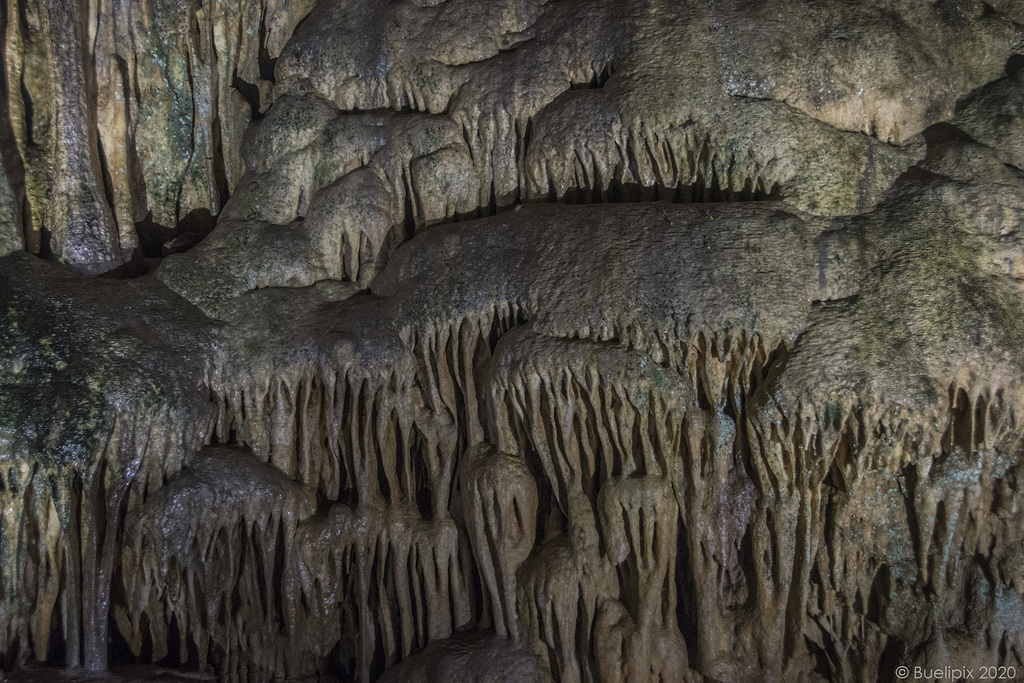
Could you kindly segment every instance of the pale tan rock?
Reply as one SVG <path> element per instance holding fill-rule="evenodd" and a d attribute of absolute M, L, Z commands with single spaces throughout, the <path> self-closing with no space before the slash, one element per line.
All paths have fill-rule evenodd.
<path fill-rule="evenodd" d="M 31 0 L 8 7 L 5 63 L 12 125 L 25 168 L 25 191 L 30 227 L 27 249 L 42 252 L 49 235 L 58 256 L 93 273 L 119 264 L 139 248 L 135 224 L 147 220 L 168 230 L 217 215 L 245 169 L 240 155 L 243 135 L 253 114 L 262 114 L 269 102 L 257 98 L 252 107 L 239 92 L 272 78 L 272 61 L 312 4 L 238 0 L 200 4 L 170 0 L 96 0 L 48 5 L 40 0 Z M 67 195 L 73 207 L 62 208 Z M 63 238 L 70 225 L 70 241 Z M 66 98 L 63 83 L 71 88 Z"/>
<path fill-rule="evenodd" d="M 640 8 L 609 0 L 590 7 L 584 18 L 567 5 L 528 2 L 504 2 L 485 11 L 468 2 L 416 4 L 410 0 L 361 13 L 353 1 L 317 5 L 279 58 L 276 107 L 255 127 L 247 149 L 248 175 L 226 211 L 283 225 L 305 214 L 310 195 L 361 164 L 376 166 L 393 188 L 389 201 L 397 237 L 421 226 L 494 212 L 525 201 L 555 200 L 568 202 L 666 200 L 687 201 L 780 198 L 795 210 L 825 216 L 866 212 L 878 203 L 896 178 L 921 156 L 918 132 L 953 115 L 955 99 L 998 75 L 1023 35 L 1009 22 L 975 7 L 962 14 L 945 7 L 907 3 L 874 7 L 834 3 L 756 7 L 727 4 Z M 215 299 L 229 299 L 244 289 L 241 282 L 200 295 L 195 279 L 213 265 L 201 251 L 169 262 L 160 275 L 170 286 L 214 314 L 224 315 Z M 400 114 L 378 118 L 383 131 L 358 130 L 374 117 L 344 113 L 384 110 Z M 242 225 L 227 221 L 212 239 L 221 240 Z M 373 262 L 388 256 L 390 245 L 369 251 Z"/>
<path fill-rule="evenodd" d="M 516 572 L 529 555 L 534 545 L 538 505 L 536 484 L 523 459 L 499 453 L 488 447 L 474 449 L 463 456 L 459 475 L 463 498 L 463 509 L 468 511 L 466 521 L 481 576 L 489 592 L 495 631 L 498 636 L 519 639 L 519 619 L 516 609 Z"/>
<path fill-rule="evenodd" d="M 447 1 L 151 4 L 127 1 L 89 12 L 88 44 L 124 59 L 91 58 L 118 87 L 94 103 L 104 160 L 125 159 L 124 176 L 94 174 L 121 245 L 128 213 L 218 212 L 212 233 L 166 241 L 169 250 L 197 244 L 134 281 L 91 278 L 22 253 L 0 258 L 0 665 L 23 665 L 64 649 L 67 663 L 100 672 L 119 648 L 233 681 L 332 676 L 356 680 L 763 681 L 892 680 L 898 666 L 991 665 L 1024 668 L 1022 482 L 1024 179 L 1018 163 L 1020 12 L 1007 2 L 625 3 Z M 8 21 L 10 115 L 24 165 L 29 250 L 55 215 L 33 213 L 50 179 L 66 171 L 51 164 L 66 86 L 50 79 L 53 16 L 26 1 Z M 6 163 L 16 207 L 22 187 L 17 164 Z"/>

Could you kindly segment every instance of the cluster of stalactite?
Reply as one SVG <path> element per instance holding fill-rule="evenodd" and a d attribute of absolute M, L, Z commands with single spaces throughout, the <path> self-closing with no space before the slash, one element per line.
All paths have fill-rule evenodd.
<path fill-rule="evenodd" d="M 214 234 L 187 254 L 174 254 L 159 267 L 159 279 L 213 316 L 225 317 L 224 303 L 246 291 L 273 286 L 305 286 L 329 277 L 368 285 L 399 243 L 428 226 L 498 213 L 524 203 L 547 201 L 575 203 L 652 201 L 705 202 L 781 199 L 802 212 L 831 217 L 869 212 L 922 153 L 920 133 L 934 123 L 953 118 L 955 101 L 997 77 L 1021 37 L 1004 22 L 972 16 L 978 27 L 954 31 L 959 48 L 919 60 L 934 49 L 913 27 L 932 26 L 932 35 L 943 35 L 951 19 L 941 7 L 899 6 L 908 19 L 897 29 L 871 24 L 879 42 L 872 47 L 803 31 L 823 17 L 800 14 L 769 49 L 758 36 L 746 35 L 756 49 L 720 28 L 762 12 L 751 7 L 725 17 L 714 6 L 689 8 L 685 20 L 668 7 L 656 30 L 646 12 L 625 16 L 616 2 L 601 3 L 584 23 L 570 7 L 544 2 L 506 3 L 485 21 L 464 5 L 419 5 L 410 1 L 362 13 L 354 3 L 319 3 L 280 53 L 271 107 L 247 131 L 239 175 Z M 783 56 L 786 41 L 809 40 L 823 54 L 849 50 L 822 62 L 842 64 L 814 81 Z M 918 74 L 895 87 L 865 78 L 871 72 L 895 78 L 877 59 L 882 44 L 890 61 Z M 827 8 L 837 25 L 868 20 L 841 3 Z M 936 80 L 940 62 L 957 60 L 956 77 Z M 453 23 L 465 18 L 469 23 L 457 34 Z M 723 44 L 707 42 L 720 29 Z M 678 45 L 693 43 L 693 51 L 678 52 Z M 212 282 L 204 276 L 213 268 L 220 275 Z M 918 94 L 895 97 L 912 86 Z M 710 68 L 715 78 L 695 76 Z"/>
<path fill-rule="evenodd" d="M 314 95 L 282 96 L 250 132 L 244 156 L 246 171 L 221 217 L 216 234 L 190 252 L 164 261 L 158 277 L 213 316 L 224 316 L 223 302 L 250 290 L 277 286 L 300 287 L 333 278 L 368 286 L 400 243 L 428 226 L 492 214 L 526 202 L 605 203 L 667 200 L 681 203 L 773 200 L 783 197 L 803 209 L 822 214 L 866 208 L 912 161 L 910 153 L 806 119 L 779 103 L 757 102 L 733 109 L 741 128 L 755 129 L 769 119 L 786 130 L 813 130 L 834 140 L 835 156 L 808 153 L 792 164 L 783 139 L 728 130 L 713 132 L 703 124 L 657 125 L 624 122 L 610 100 L 595 101 L 590 91 L 571 91 L 536 116 L 512 103 L 472 119 L 417 112 L 349 113 Z M 820 193 L 821 178 L 832 178 L 839 184 L 827 193 Z M 203 274 L 215 266 L 221 274 L 213 288 Z M 841 169 L 856 158 L 856 183 Z M 580 120 L 601 122 L 582 134 L 576 128 Z"/>
<path fill-rule="evenodd" d="M 404 350 L 386 363 L 309 366 L 238 386 L 222 375 L 211 389 L 216 409 L 187 441 L 182 427 L 151 416 L 122 419 L 92 471 L 64 485 L 36 463 L 10 463 L 3 469 L 3 645 L 9 659 L 64 651 L 68 663 L 105 666 L 109 620 L 137 656 L 168 657 L 241 681 L 312 673 L 327 662 L 364 680 L 461 628 L 489 628 L 539 656 L 558 681 L 675 679 L 692 670 L 721 679 L 782 679 L 813 669 L 840 681 L 874 677 L 919 648 L 1018 662 L 1024 651 L 1015 619 L 1021 604 L 1019 444 L 1015 429 L 1016 397 L 952 382 L 946 407 L 927 417 L 867 403 L 778 403 L 763 390 L 792 344 L 736 330 L 664 340 L 659 362 L 635 349 L 648 342 L 628 340 L 628 320 L 575 338 L 544 335 L 528 322 L 531 311 L 508 304 L 456 323 L 406 328 Z M 982 645 L 969 639 L 973 622 L 986 624 Z M 212 445 L 185 459 L 195 440 L 239 445 Z"/>
<path fill-rule="evenodd" d="M 0 632 L 6 666 L 13 666 L 34 658 L 40 661 L 55 658 L 72 668 L 106 669 L 108 663 L 109 617 L 123 608 L 124 594 L 118 589 L 125 534 L 142 499 L 169 476 L 181 469 L 186 454 L 196 449 L 208 438 L 199 424 L 160 406 L 152 410 L 117 414 L 108 433 L 87 461 L 75 460 L 64 463 L 8 453 L 3 468 L 4 523 L 0 543 L 3 578 L 3 621 Z"/>
<path fill-rule="evenodd" d="M 175 0 L 59 2 L 55 0 L 9 2 L 0 25 L 5 41 L 6 106 L 1 108 L 0 251 L 50 252 L 83 272 L 139 272 L 138 257 L 185 252 L 208 234 L 226 207 L 236 208 L 207 257 L 239 251 L 269 264 L 259 276 L 234 263 L 222 297 L 273 284 L 294 286 L 329 277 L 367 283 L 391 246 L 416 228 L 544 198 L 575 202 L 653 199 L 712 201 L 785 196 L 802 210 L 827 216 L 866 211 L 914 160 L 914 149 L 895 147 L 952 113 L 956 99 L 998 76 L 1005 60 L 1021 44 L 1011 8 L 980 4 L 964 14 L 942 7 L 898 6 L 891 26 L 876 23 L 875 14 L 838 4 L 821 10 L 748 8 L 725 14 L 717 6 L 628 11 L 616 1 L 601 2 L 582 23 L 575 8 L 541 1 L 503 2 L 485 17 L 471 7 L 407 1 L 365 12 L 359 2 L 224 0 L 205 4 Z M 344 121 L 326 122 L 316 143 L 327 152 L 315 161 L 293 149 L 259 150 L 261 130 L 291 141 L 309 124 L 296 100 L 315 99 Z M 193 300 L 201 298 L 172 266 L 164 280 Z M 770 45 L 749 28 L 778 20 L 778 34 Z M 791 46 L 806 43 L 817 65 L 787 58 Z M 373 111 L 400 114 L 401 122 L 374 121 Z M 819 31 L 825 25 L 867 27 L 856 31 Z"/>
<path fill-rule="evenodd" d="M 270 106 L 274 63 L 294 28 L 312 7 L 312 0 L 281 2 L 262 0 L 202 3 L 174 0 L 86 1 L 25 0 L 7 3 L 0 24 L 6 48 L 3 66 L 5 79 L 4 124 L 0 126 L 5 174 L 13 189 L 11 225 L 23 227 L 24 247 L 35 253 L 51 250 L 63 260 L 87 271 L 102 272 L 122 264 L 141 246 L 151 255 L 159 255 L 161 241 L 174 236 L 176 228 L 201 233 L 208 230 L 244 171 L 241 153 L 244 130 Z M 152 226 L 148 233 L 137 234 L 136 225 Z"/>
<path fill-rule="evenodd" d="M 126 604 L 115 609 L 118 625 L 136 656 L 149 644 L 153 660 L 163 660 L 173 646 L 182 664 L 193 659 L 200 668 L 229 672 L 244 680 L 253 675 L 287 671 L 287 659 L 312 660 L 318 653 L 310 652 L 303 636 L 308 630 L 300 610 L 294 522 L 313 513 L 316 501 L 311 490 L 289 480 L 285 474 L 240 449 L 214 448 L 205 450 L 194 463 L 145 501 L 141 508 L 132 511 L 123 558 Z M 177 628 L 179 643 L 169 643 L 171 622 Z"/>
<path fill-rule="evenodd" d="M 486 119 L 460 121 L 426 113 L 347 113 L 314 96 L 282 97 L 266 118 L 253 128 L 252 143 L 244 158 L 250 174 L 228 217 L 282 224 L 297 220 L 317 220 L 325 205 L 331 207 L 334 221 L 341 212 L 351 219 L 359 213 L 349 206 L 339 213 L 337 202 L 344 197 L 354 202 L 370 191 L 380 196 L 381 221 L 359 220 L 361 233 L 335 229 L 354 245 L 367 239 L 376 255 L 383 235 L 372 233 L 404 221 L 419 227 L 505 208 L 518 201 L 553 199 L 581 202 L 666 198 L 681 201 L 725 201 L 769 198 L 791 179 L 792 169 L 778 169 L 777 150 L 750 149 L 734 152 L 738 140 L 713 138 L 699 127 L 634 129 L 621 123 L 613 112 L 606 128 L 567 138 L 570 121 L 589 120 L 593 110 L 615 104 L 585 102 L 585 112 L 572 105 L 553 106 L 537 118 L 511 108 L 489 113 Z M 332 277 L 369 280 L 356 264 L 330 269 Z M 324 226 L 305 224 L 304 230 L 328 232 Z"/>

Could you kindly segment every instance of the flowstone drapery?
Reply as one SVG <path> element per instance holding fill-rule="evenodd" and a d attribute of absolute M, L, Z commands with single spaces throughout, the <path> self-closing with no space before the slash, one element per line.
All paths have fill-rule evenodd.
<path fill-rule="evenodd" d="M 6 6 L 6 103 L 0 120 L 0 286 L 0 665 L 11 677 L 57 677 L 61 668 L 135 676 L 207 675 L 229 680 L 863 681 L 892 679 L 898 667 L 1001 666 L 1024 678 L 1024 384 L 1024 180 L 1019 149 L 1024 149 L 1024 15 L 1016 2 L 671 2 L 413 1 L 387 2 L 23 2 Z"/>

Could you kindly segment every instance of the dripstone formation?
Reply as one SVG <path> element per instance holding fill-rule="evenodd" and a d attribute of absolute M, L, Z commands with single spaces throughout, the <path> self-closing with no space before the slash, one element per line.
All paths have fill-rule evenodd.
<path fill-rule="evenodd" d="M 591 0 L 11 0 L 3 5 L 5 95 L 0 112 L 0 400 L 0 667 L 12 677 L 57 677 L 62 669 L 215 677 L 230 681 L 891 681 L 899 667 L 1002 667 L 1009 680 L 1024 680 L 1024 6 L 1019 0 Z"/>

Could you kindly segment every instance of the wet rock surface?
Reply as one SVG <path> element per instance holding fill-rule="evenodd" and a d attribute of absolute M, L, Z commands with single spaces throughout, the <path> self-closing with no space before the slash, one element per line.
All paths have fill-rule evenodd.
<path fill-rule="evenodd" d="M 8 130 L 0 125 L 0 250 L 0 333 L 0 666 L 16 680 L 88 679 L 701 681 L 891 680 L 898 666 L 1007 666 L 1024 678 L 1024 454 L 1018 420 L 1024 407 L 1024 170 L 1023 16 L 1016 3 L 892 2 L 645 3 L 495 2 L 32 2 L 7 4 Z"/>
<path fill-rule="evenodd" d="M 22 204 L 15 218 L 31 252 L 54 255 L 85 272 L 107 272 L 127 262 L 140 247 L 159 257 L 161 244 L 184 232 L 206 234 L 242 174 L 242 136 L 251 120 L 265 112 L 273 85 L 273 64 L 293 29 L 312 7 L 312 0 L 240 0 L 204 2 L 193 0 L 21 0 L 5 3 L 5 67 L 8 121 L 0 134 L 5 143 L 4 162 L 14 165 Z"/>

